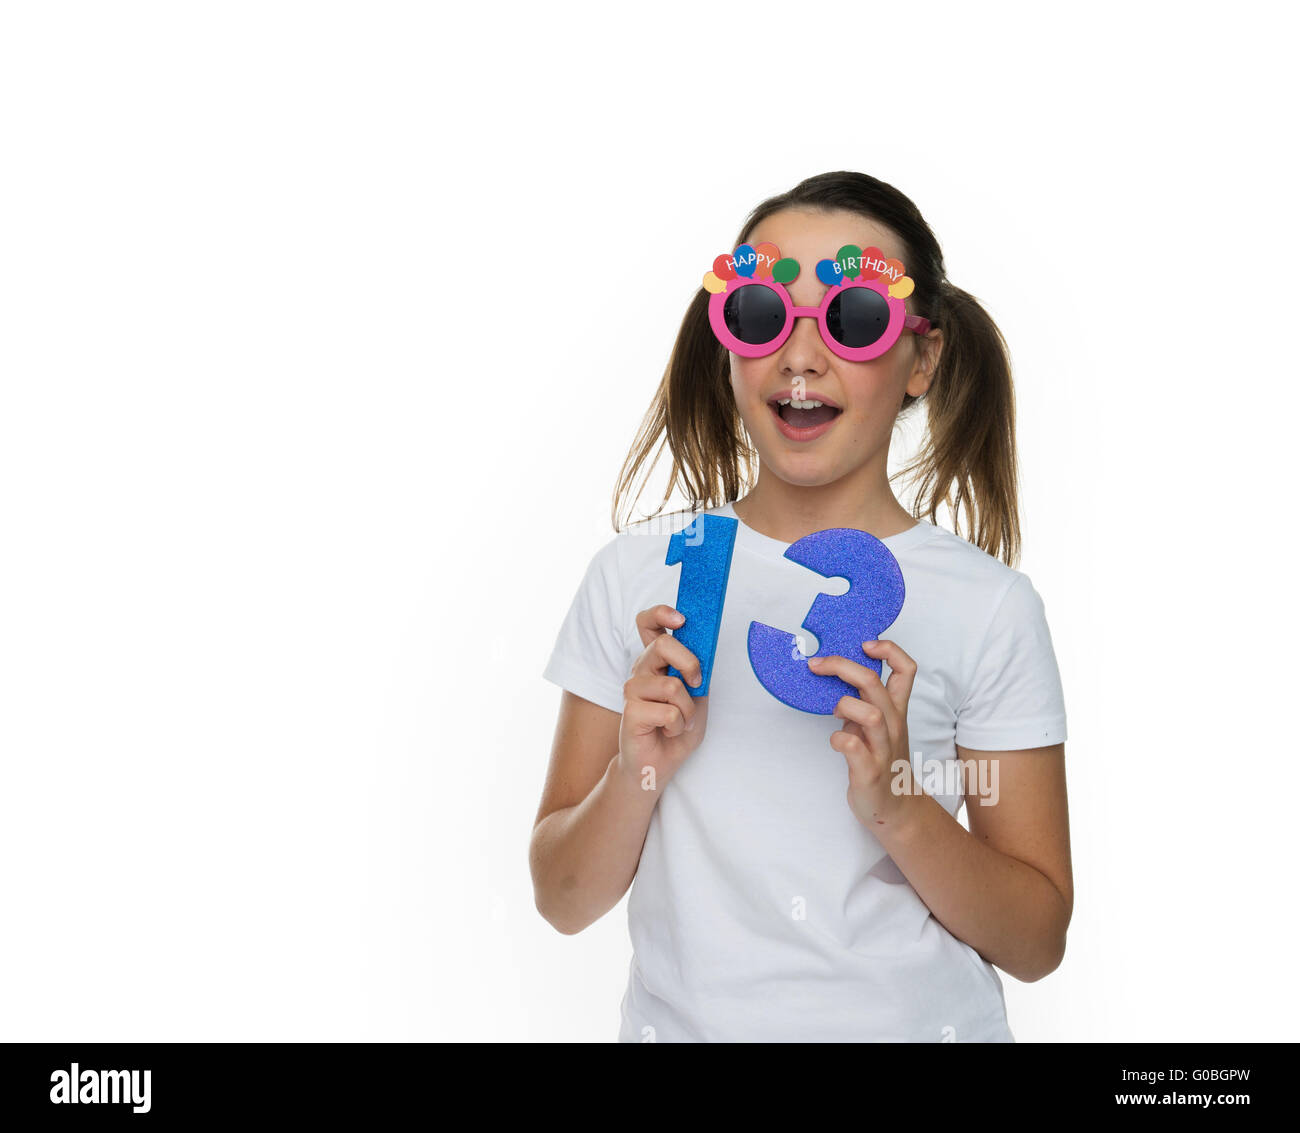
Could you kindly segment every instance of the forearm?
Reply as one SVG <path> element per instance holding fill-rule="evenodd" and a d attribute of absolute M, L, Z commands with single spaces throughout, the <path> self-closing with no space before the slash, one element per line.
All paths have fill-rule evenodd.
<path fill-rule="evenodd" d="M 641 784 L 619 769 L 618 758 L 614 756 L 601 779 L 582 802 L 547 815 L 535 828 L 530 847 L 530 861 L 537 907 L 547 921 L 564 934 L 577 933 L 601 917 L 619 902 L 635 875 L 658 793 L 642 789 Z"/>
<path fill-rule="evenodd" d="M 931 796 L 920 794 L 907 797 L 898 817 L 878 826 L 872 831 L 924 903 L 946 929 L 1004 971 L 1022 981 L 1034 981 L 1056 969 L 1063 955 L 1070 911 L 1063 895 L 1041 871 L 998 851 L 974 837 Z"/>

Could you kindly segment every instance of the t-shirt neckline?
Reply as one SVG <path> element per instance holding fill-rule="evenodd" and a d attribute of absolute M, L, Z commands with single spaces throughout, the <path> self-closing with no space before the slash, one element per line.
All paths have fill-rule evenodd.
<path fill-rule="evenodd" d="M 713 510 L 713 514 L 735 519 L 737 523 L 737 542 L 764 553 L 783 556 L 791 544 L 763 534 L 745 524 L 736 513 L 730 501 Z M 895 555 L 927 538 L 938 529 L 927 520 L 918 520 L 916 524 L 902 532 L 881 538 L 881 542 Z"/>

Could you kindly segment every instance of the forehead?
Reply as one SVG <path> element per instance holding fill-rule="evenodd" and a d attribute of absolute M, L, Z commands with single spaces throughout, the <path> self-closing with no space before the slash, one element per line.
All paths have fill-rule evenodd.
<path fill-rule="evenodd" d="M 853 244 L 863 248 L 877 247 L 889 258 L 903 259 L 903 244 L 891 230 L 868 218 L 852 212 L 840 210 L 826 212 L 790 209 L 775 213 L 761 221 L 745 241 L 752 246 L 765 242 L 776 244 L 782 256 L 795 259 L 804 267 L 809 267 L 822 259 L 833 258 L 842 246 Z"/>

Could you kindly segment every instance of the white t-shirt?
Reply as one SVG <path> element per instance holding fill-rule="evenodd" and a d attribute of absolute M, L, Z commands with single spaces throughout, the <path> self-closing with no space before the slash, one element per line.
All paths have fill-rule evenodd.
<path fill-rule="evenodd" d="M 619 1041 L 1015 1041 L 1008 1026 L 1001 982 L 993 967 L 941 925 L 848 805 L 846 759 L 828 743 L 843 721 L 790 708 L 762 687 L 747 658 L 747 629 L 754 620 L 801 635 L 811 656 L 817 640 L 800 627 L 817 595 L 846 588 L 784 557 L 788 545 L 738 523 L 711 684 L 706 736 L 665 787 L 653 812 L 627 908 L 633 950 Z M 1028 577 L 950 532 L 924 521 L 883 541 L 900 565 L 906 589 L 903 610 L 879 637 L 896 641 L 918 664 L 907 719 L 913 767 L 928 793 L 955 816 L 963 800 L 954 744 L 977 750 L 1016 750 L 1056 744 L 1067 739 L 1063 693 L 1043 605 Z M 665 566 L 669 535 L 694 517 L 644 522 L 614 536 L 592 558 L 543 672 L 546 680 L 621 714 L 624 683 L 643 647 L 634 623 L 637 612 L 660 602 L 675 606 L 680 566 Z M 738 518 L 729 503 L 708 513 Z"/>

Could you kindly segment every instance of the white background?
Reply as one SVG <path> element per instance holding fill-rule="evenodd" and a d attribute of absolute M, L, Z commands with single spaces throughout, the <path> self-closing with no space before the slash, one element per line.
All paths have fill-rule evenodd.
<path fill-rule="evenodd" d="M 559 936 L 534 910 L 526 855 L 560 693 L 539 676 L 585 564 L 611 533 L 610 491 L 698 279 L 760 200 L 820 171 L 857 168 L 895 184 L 916 201 L 944 245 L 950 279 L 982 299 L 1009 339 L 1017 373 L 1026 571 L 1045 600 L 1066 690 L 1076 906 L 1065 964 L 1036 985 L 1004 977 L 1011 1025 L 1020 1041 L 1290 1039 L 1296 1020 L 1294 478 L 1296 251 L 1293 24 L 1283 4 L 836 4 L 475 5 L 226 3 L 5 5 L 0 21 L 0 912 L 0 1039 L 9 1040 L 613 1039 L 630 954 L 622 906 L 577 937 Z"/>

